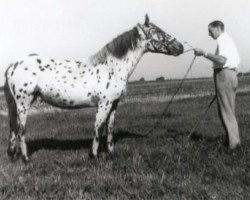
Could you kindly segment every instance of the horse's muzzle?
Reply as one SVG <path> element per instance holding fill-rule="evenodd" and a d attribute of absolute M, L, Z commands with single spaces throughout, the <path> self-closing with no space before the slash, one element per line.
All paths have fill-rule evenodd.
<path fill-rule="evenodd" d="M 184 52 L 184 48 L 182 44 L 176 40 L 172 41 L 174 42 L 168 43 L 166 46 L 167 51 L 168 49 L 168 53 L 169 55 L 178 56 Z"/>

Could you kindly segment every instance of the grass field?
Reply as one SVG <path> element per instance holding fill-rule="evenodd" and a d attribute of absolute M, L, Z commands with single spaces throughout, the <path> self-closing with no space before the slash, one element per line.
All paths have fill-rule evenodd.
<path fill-rule="evenodd" d="M 99 158 L 95 160 L 89 159 L 88 154 L 91 145 L 95 115 L 95 108 L 57 112 L 44 112 L 29 116 L 27 124 L 27 140 L 31 162 L 26 165 L 19 160 L 13 163 L 9 161 L 6 153 L 8 133 L 8 122 L 6 116 L 0 114 L 0 199 L 19 199 L 23 200 L 36 199 L 152 199 L 189 199 L 193 200 L 212 199 L 250 199 L 250 174 L 249 170 L 250 164 L 250 100 L 250 77 L 244 77 L 240 79 L 239 90 L 237 97 L 237 115 L 242 141 L 242 148 L 233 152 L 228 150 L 223 145 L 225 134 L 218 117 L 216 104 L 213 105 L 202 125 L 195 133 L 203 136 L 188 138 L 189 132 L 200 118 L 212 98 L 213 90 L 213 79 L 190 80 L 185 82 L 176 102 L 174 101 L 165 117 L 160 116 L 166 104 L 166 95 L 171 96 L 178 85 L 179 81 L 173 81 L 129 84 L 128 97 L 119 106 L 116 119 L 115 138 L 115 153 L 112 157 L 102 151 Z M 145 135 L 157 121 L 160 125 L 149 135 Z M 4 96 L 0 96 L 0 109 L 5 110 Z M 43 104 L 35 104 L 35 109 L 41 110 L 47 107 Z"/>

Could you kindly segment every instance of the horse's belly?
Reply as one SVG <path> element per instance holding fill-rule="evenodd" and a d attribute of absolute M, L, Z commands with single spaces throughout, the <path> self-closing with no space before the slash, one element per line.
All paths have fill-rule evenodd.
<path fill-rule="evenodd" d="M 87 97 L 87 95 L 78 91 L 74 90 L 70 90 L 72 91 L 61 91 L 63 92 L 55 91 L 46 91 L 40 92 L 40 95 L 44 101 L 50 104 L 58 107 L 67 108 L 79 108 L 95 106 L 95 104 L 90 97 Z"/>

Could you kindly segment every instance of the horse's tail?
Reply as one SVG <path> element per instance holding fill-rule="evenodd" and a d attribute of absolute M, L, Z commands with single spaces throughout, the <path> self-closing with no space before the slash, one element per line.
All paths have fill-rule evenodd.
<path fill-rule="evenodd" d="M 16 102 L 13 95 L 13 91 L 11 91 L 11 90 L 7 76 L 8 72 L 8 71 L 11 66 L 6 70 L 5 77 L 4 92 L 6 100 L 8 111 L 9 120 L 10 126 L 10 130 L 16 132 L 17 132 L 18 128 L 17 119 L 17 107 Z"/>

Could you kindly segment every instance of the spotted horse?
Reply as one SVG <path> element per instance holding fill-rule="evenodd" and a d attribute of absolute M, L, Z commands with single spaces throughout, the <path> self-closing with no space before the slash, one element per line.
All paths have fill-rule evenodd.
<path fill-rule="evenodd" d="M 25 129 L 28 112 L 31 105 L 36 99 L 39 96 L 46 102 L 54 106 L 71 109 L 96 106 L 97 109 L 92 147 L 89 154 L 93 157 L 97 157 L 99 146 L 99 137 L 105 130 L 107 133 L 107 146 L 108 152 L 113 153 L 114 149 L 114 143 L 113 136 L 115 116 L 116 110 L 119 102 L 124 95 L 126 91 L 128 80 L 142 56 L 147 52 L 158 53 L 169 55 L 177 56 L 183 53 L 183 45 L 150 21 L 148 15 L 146 15 L 144 24 L 139 23 L 130 30 L 118 36 L 103 47 L 100 51 L 86 59 L 81 61 L 69 60 L 61 60 L 45 58 L 36 54 L 31 54 L 24 59 L 10 65 L 6 71 L 5 93 L 8 109 L 10 128 L 9 146 L 7 152 L 10 158 L 12 158 L 20 154 L 24 161 L 29 161 L 27 146 L 25 140 Z"/>

